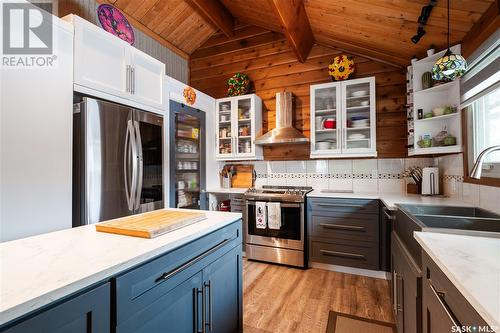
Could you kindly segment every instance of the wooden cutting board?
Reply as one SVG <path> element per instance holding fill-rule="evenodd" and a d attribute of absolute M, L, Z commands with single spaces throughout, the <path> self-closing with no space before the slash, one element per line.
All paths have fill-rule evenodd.
<path fill-rule="evenodd" d="M 115 219 L 105 222 L 96 225 L 96 230 L 100 232 L 104 232 L 130 236 L 146 238 L 153 238 L 186 226 L 200 221 L 206 219 L 206 215 L 203 213 L 163 209 L 154 211 L 138 215 Z"/>
<path fill-rule="evenodd" d="M 234 170 L 235 168 L 236 172 L 232 177 L 231 182 L 231 186 L 235 188 L 249 188 L 253 187 L 254 166 L 252 165 L 234 165 Z"/>

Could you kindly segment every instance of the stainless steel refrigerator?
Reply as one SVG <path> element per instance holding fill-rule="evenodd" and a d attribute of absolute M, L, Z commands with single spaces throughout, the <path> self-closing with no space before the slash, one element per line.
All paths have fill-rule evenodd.
<path fill-rule="evenodd" d="M 205 188 L 205 113 L 199 110 L 174 101 L 170 101 L 170 197 L 170 207 L 192 209 L 206 209 L 207 206 Z"/>
<path fill-rule="evenodd" d="M 75 96 L 73 120 L 73 227 L 150 211 L 164 207 L 163 170 L 163 116 L 106 101 L 87 97 Z"/>

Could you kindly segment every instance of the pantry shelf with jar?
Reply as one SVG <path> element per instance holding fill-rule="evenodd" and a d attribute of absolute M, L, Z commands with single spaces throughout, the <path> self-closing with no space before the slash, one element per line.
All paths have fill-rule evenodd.
<path fill-rule="evenodd" d="M 255 145 L 255 139 L 257 135 L 261 134 L 262 124 L 262 101 L 257 95 L 253 94 L 224 98 L 216 100 L 216 139 L 216 160 L 220 161 L 235 160 L 254 160 L 263 159 L 263 154 L 262 147 Z"/>
<path fill-rule="evenodd" d="M 314 85 L 310 86 L 311 128 L 311 158 L 341 158 L 364 157 L 376 157 L 376 114 L 375 77 L 357 79 Z"/>

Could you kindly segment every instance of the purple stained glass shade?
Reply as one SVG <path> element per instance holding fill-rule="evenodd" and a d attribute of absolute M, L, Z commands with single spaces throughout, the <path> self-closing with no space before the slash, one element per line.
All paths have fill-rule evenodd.
<path fill-rule="evenodd" d="M 134 32 L 132 27 L 122 12 L 113 6 L 108 4 L 100 4 L 97 9 L 97 13 L 98 19 L 102 28 L 112 34 L 127 42 L 132 45 L 133 45 L 135 41 L 135 37 Z"/>

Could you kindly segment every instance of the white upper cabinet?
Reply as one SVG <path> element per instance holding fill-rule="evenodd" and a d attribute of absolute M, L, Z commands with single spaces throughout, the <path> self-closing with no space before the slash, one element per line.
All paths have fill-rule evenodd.
<path fill-rule="evenodd" d="M 140 105 L 145 105 L 159 109 L 163 109 L 163 79 L 165 75 L 165 65 L 161 62 L 133 47 L 124 41 L 93 24 L 75 15 L 68 15 L 64 19 L 72 23 L 75 28 L 74 82 L 76 91 L 89 93 L 89 89 L 96 92 L 108 94 L 123 99 L 134 102 Z"/>
<path fill-rule="evenodd" d="M 262 159 L 262 147 L 255 145 L 256 136 L 261 134 L 262 118 L 262 102 L 260 98 L 254 94 L 225 98 L 216 100 L 216 159 L 221 161 L 228 160 L 251 160 Z"/>
<path fill-rule="evenodd" d="M 376 144 L 376 110 L 375 77 L 364 78 L 316 85 L 310 86 L 311 126 L 311 158 L 346 157 L 377 157 Z"/>
<path fill-rule="evenodd" d="M 163 82 L 165 75 L 165 64 L 139 50 L 130 47 L 130 56 L 131 86 L 131 92 L 138 101 L 148 105 L 161 107 L 163 104 Z"/>

